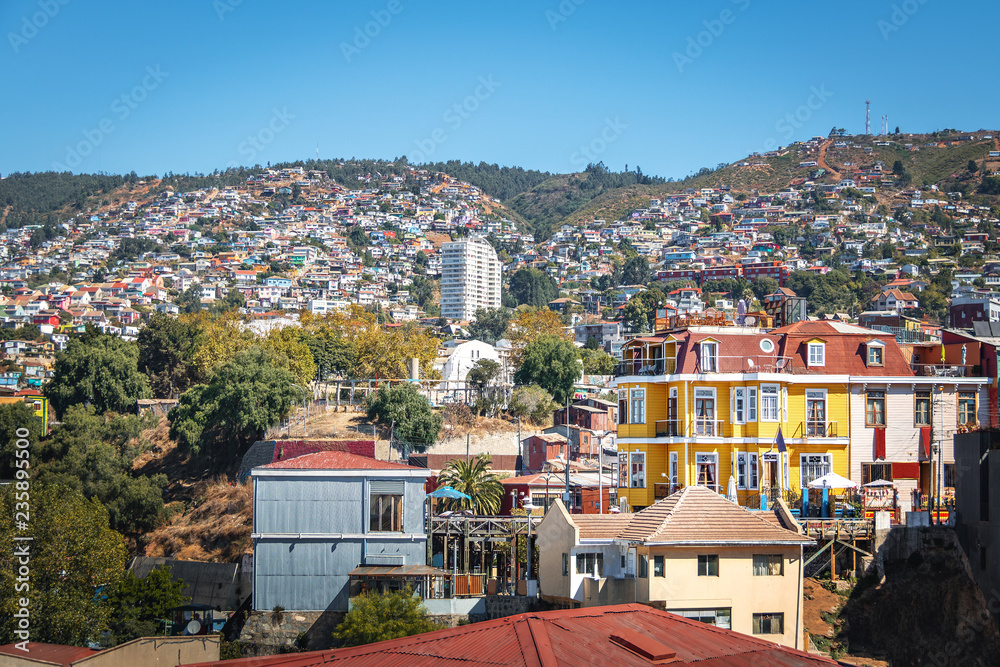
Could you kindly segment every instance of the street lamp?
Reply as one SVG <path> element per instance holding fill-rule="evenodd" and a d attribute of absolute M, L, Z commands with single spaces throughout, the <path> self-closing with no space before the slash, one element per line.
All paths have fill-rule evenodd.
<path fill-rule="evenodd" d="M 531 514 L 535 507 L 531 501 L 530 497 L 527 492 L 522 494 L 522 508 L 527 512 L 526 516 L 527 524 L 526 566 L 526 581 L 531 581 L 532 565 L 532 546 L 531 539 L 532 525 Z"/>

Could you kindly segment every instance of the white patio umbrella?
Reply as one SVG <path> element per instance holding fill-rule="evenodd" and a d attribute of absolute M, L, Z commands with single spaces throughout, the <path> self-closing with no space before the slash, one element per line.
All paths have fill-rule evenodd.
<path fill-rule="evenodd" d="M 867 483 L 863 486 L 866 488 L 872 488 L 887 487 L 894 486 L 893 482 L 881 479 Z"/>
<path fill-rule="evenodd" d="M 831 472 L 808 483 L 808 488 L 846 489 L 856 488 L 859 484 L 835 473 Z"/>
<path fill-rule="evenodd" d="M 735 477 L 731 475 L 729 479 L 726 498 L 734 503 L 738 503 L 737 494 L 737 487 Z"/>

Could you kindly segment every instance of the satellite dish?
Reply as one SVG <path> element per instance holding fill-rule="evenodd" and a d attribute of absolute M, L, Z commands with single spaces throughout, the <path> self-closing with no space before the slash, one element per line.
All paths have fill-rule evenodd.
<path fill-rule="evenodd" d="M 201 623 L 197 620 L 191 620 L 187 625 L 185 630 L 187 634 L 192 635 L 196 635 L 200 632 L 202 627 Z"/>
<path fill-rule="evenodd" d="M 744 324 L 747 326 L 753 326 L 756 322 L 756 317 L 754 316 L 746 316 L 745 319 Z"/>
<path fill-rule="evenodd" d="M 747 362 L 748 366 L 752 368 L 754 366 L 754 362 L 753 359 L 749 359 L 748 357 Z"/>

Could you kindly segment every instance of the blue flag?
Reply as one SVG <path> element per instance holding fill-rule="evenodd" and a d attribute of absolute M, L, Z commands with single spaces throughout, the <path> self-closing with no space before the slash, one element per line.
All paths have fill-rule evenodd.
<path fill-rule="evenodd" d="M 786 452 L 787 450 L 780 427 L 779 426 L 777 434 L 776 439 L 777 448 L 779 452 Z"/>

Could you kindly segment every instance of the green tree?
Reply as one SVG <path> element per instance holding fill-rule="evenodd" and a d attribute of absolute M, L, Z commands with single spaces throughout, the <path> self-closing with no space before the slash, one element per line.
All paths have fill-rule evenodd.
<path fill-rule="evenodd" d="M 967 167 L 968 171 L 973 174 L 978 171 L 978 165 L 974 159 L 969 159 Z"/>
<path fill-rule="evenodd" d="M 201 284 L 193 284 L 181 293 L 176 302 L 181 313 L 196 313 L 202 310 L 201 295 Z"/>
<path fill-rule="evenodd" d="M 35 416 L 32 408 L 23 401 L 9 404 L 0 405 L 0 479 L 13 479 L 17 468 L 16 448 L 16 441 L 20 438 L 16 434 L 17 430 L 23 428 L 28 430 L 27 440 L 32 448 L 37 447 L 41 433 L 41 424 Z"/>
<path fill-rule="evenodd" d="M 197 369 L 193 362 L 198 329 L 195 325 L 161 313 L 154 313 L 149 319 L 145 327 L 140 330 L 137 340 L 139 349 L 138 360 L 138 369 L 148 377 L 153 396 L 159 398 L 169 398 L 180 394 L 195 383 L 197 376 Z"/>
<path fill-rule="evenodd" d="M 366 592 L 352 599 L 352 607 L 343 620 L 333 633 L 333 637 L 343 646 L 356 646 L 424 633 L 441 628 L 429 619 L 427 612 L 420 599 L 408 589 L 386 593 Z"/>
<path fill-rule="evenodd" d="M 183 595 L 185 585 L 183 581 L 175 581 L 171 579 L 170 566 L 153 568 L 145 578 L 136 577 L 131 571 L 126 571 L 118 583 L 107 592 L 106 606 L 110 607 L 112 620 L 110 624 L 111 640 L 109 645 L 117 645 L 141 637 L 163 635 L 164 627 L 162 620 L 169 618 L 168 609 L 187 603 L 191 599 Z"/>
<path fill-rule="evenodd" d="M 629 257 L 625 263 L 622 272 L 622 280 L 625 285 L 645 285 L 650 281 L 651 277 L 649 263 L 646 257 L 637 255 Z"/>
<path fill-rule="evenodd" d="M 434 443 L 439 435 L 442 424 L 442 417 L 434 413 L 427 399 L 420 394 L 417 387 L 410 383 L 402 383 L 393 387 L 383 383 L 374 396 L 369 397 L 367 408 L 367 416 L 369 420 L 375 420 L 386 425 L 394 425 L 394 437 L 406 445 L 421 449 Z"/>
<path fill-rule="evenodd" d="M 893 164 L 892 173 L 897 176 L 901 176 L 905 171 L 904 165 L 901 160 L 895 160 Z"/>
<path fill-rule="evenodd" d="M 289 371 L 275 367 L 269 360 L 266 353 L 258 347 L 252 347 L 239 353 L 230 361 L 214 372 L 208 384 L 194 386 L 181 395 L 178 405 L 169 412 L 170 434 L 183 449 L 199 455 L 204 452 L 227 465 L 232 459 L 243 454 L 250 444 L 262 438 L 267 428 L 279 422 L 290 410 L 296 391 L 293 387 L 294 377 Z"/>
<path fill-rule="evenodd" d="M 583 368 L 583 373 L 589 375 L 612 375 L 614 372 L 615 362 L 615 358 L 603 350 L 593 350 L 586 348 L 580 348 L 579 353 Z"/>
<path fill-rule="evenodd" d="M 508 291 L 514 298 L 518 305 L 527 305 L 540 308 L 544 307 L 558 296 L 558 289 L 553 278 L 543 271 L 535 268 L 521 268 L 511 276 Z"/>
<path fill-rule="evenodd" d="M 500 378 L 502 369 L 498 362 L 490 359 L 481 359 L 475 363 L 471 369 L 467 373 L 466 380 L 471 386 L 475 388 L 480 395 L 493 383 Z"/>
<path fill-rule="evenodd" d="M 133 472 L 134 459 L 141 451 L 140 437 L 142 429 L 149 425 L 136 415 L 118 415 L 108 418 L 95 415 L 93 407 L 74 405 L 67 410 L 62 422 L 38 448 L 35 476 L 37 481 L 80 491 L 88 498 L 96 498 L 107 508 L 111 527 L 134 537 L 153 531 L 165 518 L 163 491 L 167 484 L 166 475 L 141 476 Z"/>
<path fill-rule="evenodd" d="M 30 598 L 31 641 L 80 646 L 90 641 L 99 641 L 111 618 L 111 608 L 94 600 L 99 591 L 113 588 L 123 575 L 128 554 L 123 537 L 109 527 L 108 512 L 96 498 L 87 499 L 79 492 L 56 486 L 33 484 L 30 489 L 31 503 L 30 591 L 15 589 L 18 564 L 15 548 L 24 542 L 15 542 L 14 516 L 17 490 L 13 485 L 0 488 L 0 637 L 0 643 L 16 642 L 14 613 L 20 598 Z"/>
<path fill-rule="evenodd" d="M 491 345 L 495 345 L 497 341 L 504 337 L 512 319 L 513 315 L 509 309 L 501 306 L 497 308 L 480 308 L 476 310 L 474 320 L 469 327 L 469 332 L 471 337 Z"/>
<path fill-rule="evenodd" d="M 137 400 L 151 397 L 148 379 L 138 368 L 139 349 L 136 344 L 111 335 L 97 334 L 71 339 L 68 343 L 65 351 L 58 354 L 56 359 L 53 378 L 45 387 L 45 393 L 57 415 L 61 417 L 70 405 L 91 403 L 100 414 L 109 411 L 122 413 L 134 410 Z"/>
<path fill-rule="evenodd" d="M 575 346 L 564 338 L 553 335 L 543 335 L 525 346 L 521 359 L 521 364 L 515 376 L 515 380 L 518 384 L 525 385 L 537 384 L 551 393 L 556 401 L 562 405 L 572 393 L 574 384 L 579 379 L 581 367 Z"/>
<path fill-rule="evenodd" d="M 527 419 L 536 424 L 546 425 L 551 424 L 553 411 L 560 407 L 553 399 L 551 394 L 543 388 L 537 385 L 514 388 L 510 401 L 508 411 L 511 416 L 516 418 Z"/>
<path fill-rule="evenodd" d="M 778 282 L 773 278 L 765 276 L 759 276 L 752 281 L 752 289 L 754 294 L 759 301 L 763 302 L 766 296 L 774 293 L 779 287 Z"/>
<path fill-rule="evenodd" d="M 246 300 L 241 291 L 234 286 L 228 290 L 223 299 L 217 300 L 214 304 L 213 310 L 218 313 L 226 313 L 230 311 L 237 311 L 246 306 Z"/>
<path fill-rule="evenodd" d="M 488 454 L 480 454 L 468 461 L 460 458 L 451 459 L 438 477 L 439 487 L 449 486 L 467 495 L 472 499 L 444 499 L 444 505 L 449 510 L 463 510 L 472 509 L 477 515 L 496 515 L 499 511 L 504 492 L 503 486 L 490 468 L 491 458 Z"/>

